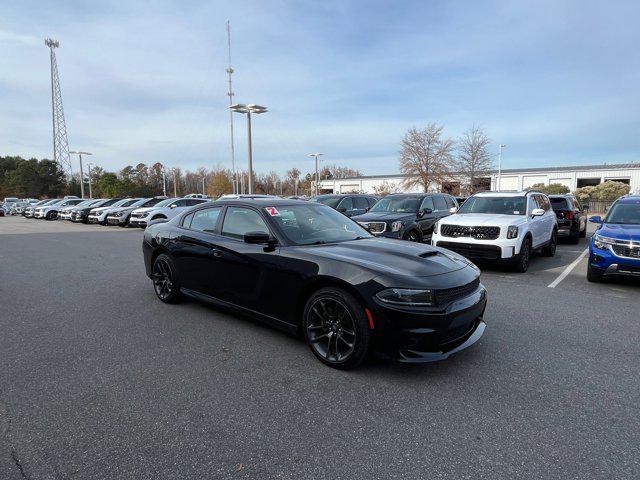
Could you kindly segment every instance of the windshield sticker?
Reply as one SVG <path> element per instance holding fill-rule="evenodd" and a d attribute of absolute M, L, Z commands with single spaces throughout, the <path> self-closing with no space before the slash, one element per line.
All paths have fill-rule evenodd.
<path fill-rule="evenodd" d="M 266 211 L 272 216 L 279 216 L 280 214 L 276 208 L 274 207 L 265 207 Z"/>
<path fill-rule="evenodd" d="M 520 215 L 520 211 L 514 211 L 513 214 L 516 215 Z"/>

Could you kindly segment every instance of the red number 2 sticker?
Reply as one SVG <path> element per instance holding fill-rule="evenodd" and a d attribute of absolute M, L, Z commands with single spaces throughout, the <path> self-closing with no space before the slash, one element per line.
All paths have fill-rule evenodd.
<path fill-rule="evenodd" d="M 272 216 L 278 216 L 280 215 L 278 211 L 275 207 L 266 207 L 267 212 Z"/>

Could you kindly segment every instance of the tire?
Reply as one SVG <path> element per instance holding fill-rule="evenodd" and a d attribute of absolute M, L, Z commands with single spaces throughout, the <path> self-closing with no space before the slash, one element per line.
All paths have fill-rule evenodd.
<path fill-rule="evenodd" d="M 404 240 L 421 243 L 423 241 L 423 237 L 421 232 L 420 231 L 416 229 L 412 229 L 404 235 L 403 240 Z"/>
<path fill-rule="evenodd" d="M 580 238 L 582 235 L 580 231 L 579 231 L 574 234 L 573 234 L 569 237 L 569 241 L 570 243 L 575 245 L 579 244 Z"/>
<path fill-rule="evenodd" d="M 603 278 L 603 274 L 599 271 L 592 267 L 590 262 L 588 263 L 587 276 L 587 280 L 590 282 L 595 282 L 593 283 L 601 282 Z"/>
<path fill-rule="evenodd" d="M 542 250 L 543 255 L 548 257 L 552 257 L 555 256 L 556 251 L 557 247 L 557 231 L 554 229 L 552 233 L 549 245 L 545 246 Z"/>
<path fill-rule="evenodd" d="M 581 238 L 585 238 L 587 234 L 587 224 L 585 221 L 585 226 L 584 230 L 580 231 L 579 236 Z"/>
<path fill-rule="evenodd" d="M 170 256 L 166 254 L 160 254 L 155 260 L 152 267 L 152 278 L 154 286 L 154 290 L 159 300 L 165 303 L 177 303 L 182 297 L 180 290 L 180 286 L 175 266 Z"/>
<path fill-rule="evenodd" d="M 532 249 L 532 243 L 530 237 L 526 237 L 523 242 L 520 252 L 516 257 L 514 264 L 514 268 L 516 272 L 522 273 L 526 272 L 529 266 Z"/>
<path fill-rule="evenodd" d="M 305 340 L 314 355 L 323 363 L 333 368 L 345 370 L 355 368 L 365 360 L 369 352 L 371 337 L 371 332 L 369 323 L 362 306 L 352 295 L 342 289 L 330 287 L 320 289 L 311 296 L 305 306 L 302 323 L 302 328 Z"/>
<path fill-rule="evenodd" d="M 57 218 L 57 214 L 58 213 L 51 211 L 47 213 L 45 218 L 47 221 L 51 221 L 56 219 Z"/>

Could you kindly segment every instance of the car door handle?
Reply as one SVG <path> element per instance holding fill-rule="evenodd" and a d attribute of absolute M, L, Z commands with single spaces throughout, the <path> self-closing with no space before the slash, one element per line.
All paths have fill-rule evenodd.
<path fill-rule="evenodd" d="M 216 248 L 212 248 L 211 251 L 211 253 L 214 257 L 219 258 L 222 256 L 222 251 Z"/>

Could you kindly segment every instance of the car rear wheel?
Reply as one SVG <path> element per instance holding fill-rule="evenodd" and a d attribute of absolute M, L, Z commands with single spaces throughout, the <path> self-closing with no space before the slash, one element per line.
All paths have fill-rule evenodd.
<path fill-rule="evenodd" d="M 555 255 L 557 247 L 557 231 L 554 229 L 551 236 L 550 242 L 547 246 L 543 248 L 543 254 L 548 257 L 552 257 Z"/>
<path fill-rule="evenodd" d="M 586 237 L 587 231 L 587 225 L 585 221 L 585 226 L 583 230 L 581 231 L 580 232 L 579 237 L 584 238 Z"/>
<path fill-rule="evenodd" d="M 181 297 L 179 284 L 176 273 L 176 269 L 170 256 L 166 254 L 161 254 L 155 259 L 152 270 L 152 278 L 156 295 L 163 303 L 175 303 L 179 301 Z"/>
<path fill-rule="evenodd" d="M 371 335 L 369 323 L 363 308 L 355 298 L 344 290 L 336 288 L 322 288 L 310 297 L 305 306 L 303 318 L 303 331 L 305 339 L 314 355 L 323 363 L 336 369 L 351 369 L 362 363 L 368 354 Z"/>
<path fill-rule="evenodd" d="M 520 252 L 517 256 L 514 265 L 515 270 L 518 272 L 523 273 L 527 271 L 529 266 L 530 259 L 532 246 L 531 239 L 528 237 L 523 240 Z"/>
<path fill-rule="evenodd" d="M 601 282 L 603 277 L 603 276 L 602 272 L 591 266 L 591 265 L 590 261 L 588 264 L 587 275 L 587 280 L 590 282 Z"/>

